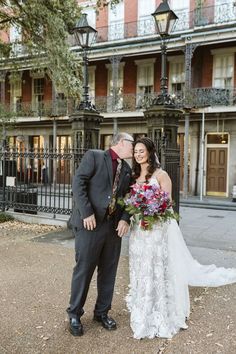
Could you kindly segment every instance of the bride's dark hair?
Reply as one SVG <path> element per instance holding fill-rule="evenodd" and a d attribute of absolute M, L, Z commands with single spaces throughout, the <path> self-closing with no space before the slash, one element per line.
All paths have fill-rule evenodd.
<path fill-rule="evenodd" d="M 159 162 L 157 157 L 156 148 L 153 142 L 150 138 L 146 137 L 142 137 L 142 138 L 137 139 L 134 144 L 134 150 L 137 143 L 138 144 L 139 143 L 144 144 L 149 154 L 148 161 L 148 166 L 147 170 L 148 172 L 146 176 L 145 177 L 146 182 L 149 180 L 157 168 L 160 168 L 161 166 Z M 133 156 L 133 178 L 136 179 L 140 176 L 141 170 L 140 164 L 138 164 L 134 158 Z"/>

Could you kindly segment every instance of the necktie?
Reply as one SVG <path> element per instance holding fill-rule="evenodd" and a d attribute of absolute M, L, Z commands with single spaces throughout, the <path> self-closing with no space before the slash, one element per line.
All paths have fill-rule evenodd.
<path fill-rule="evenodd" d="M 117 161 L 118 163 L 114 180 L 113 185 L 112 193 L 112 197 L 111 201 L 109 205 L 109 215 L 110 215 L 115 212 L 116 206 L 116 195 L 119 181 L 121 169 L 122 164 L 122 160 L 118 158 Z"/>

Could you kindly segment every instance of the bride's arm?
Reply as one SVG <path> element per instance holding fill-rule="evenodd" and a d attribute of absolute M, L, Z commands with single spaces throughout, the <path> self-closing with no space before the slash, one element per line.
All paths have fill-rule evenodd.
<path fill-rule="evenodd" d="M 169 194 L 170 200 L 172 200 L 172 183 L 170 178 L 167 172 L 162 170 L 156 177 L 161 189 Z"/>

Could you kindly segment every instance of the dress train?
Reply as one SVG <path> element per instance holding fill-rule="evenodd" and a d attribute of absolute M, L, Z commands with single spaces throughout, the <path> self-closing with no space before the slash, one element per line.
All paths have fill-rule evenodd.
<path fill-rule="evenodd" d="M 152 231 L 144 231 L 137 224 L 131 232 L 129 247 L 130 277 L 130 288 L 126 299 L 128 308 L 131 314 L 130 322 L 135 338 L 139 339 L 144 337 L 151 338 L 157 337 L 170 338 L 174 336 L 181 328 L 187 328 L 186 319 L 190 314 L 189 286 L 215 287 L 236 282 L 236 269 L 217 267 L 214 265 L 202 265 L 193 258 L 185 242 L 177 222 L 174 219 L 161 225 L 155 224 Z"/>

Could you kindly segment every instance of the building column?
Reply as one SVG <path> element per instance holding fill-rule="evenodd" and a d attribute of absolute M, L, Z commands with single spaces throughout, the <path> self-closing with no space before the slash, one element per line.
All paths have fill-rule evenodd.
<path fill-rule="evenodd" d="M 5 84 L 6 72 L 5 70 L 1 70 L 0 73 L 0 84 L 1 86 L 0 91 L 1 89 L 0 94 L 0 100 L 2 104 L 5 104 Z"/>
<path fill-rule="evenodd" d="M 188 197 L 188 182 L 189 178 L 188 163 L 189 140 L 189 127 L 190 113 L 191 107 L 184 107 L 185 115 L 184 113 L 185 121 L 185 126 L 184 147 L 184 174 L 183 193 L 183 197 L 186 198 Z M 184 50 L 185 56 L 185 94 L 186 94 L 191 90 L 192 84 L 192 59 L 194 52 L 198 45 L 199 44 L 187 43 Z"/>
<path fill-rule="evenodd" d="M 184 144 L 184 166 L 183 191 L 183 198 L 187 198 L 188 194 L 188 181 L 189 177 L 188 166 L 188 160 L 189 142 L 189 122 L 190 114 L 189 112 L 185 112 L 184 117 L 185 115 L 185 125 Z"/>
<path fill-rule="evenodd" d="M 112 100 L 111 104 L 112 112 L 118 111 L 117 110 L 119 98 L 119 94 L 118 90 L 119 90 L 118 84 L 119 80 L 119 72 L 120 62 L 122 58 L 122 55 L 117 55 L 115 54 L 108 59 L 110 60 L 112 67 Z M 117 118 L 113 118 L 113 135 L 117 134 L 118 132 L 118 127 Z"/>

